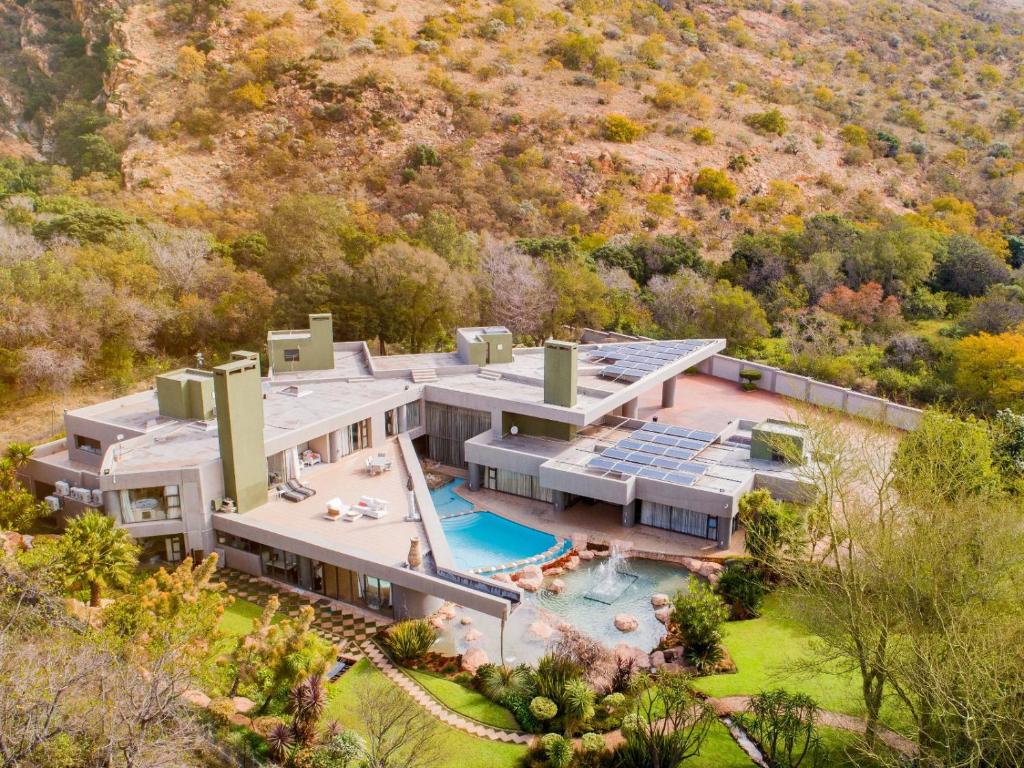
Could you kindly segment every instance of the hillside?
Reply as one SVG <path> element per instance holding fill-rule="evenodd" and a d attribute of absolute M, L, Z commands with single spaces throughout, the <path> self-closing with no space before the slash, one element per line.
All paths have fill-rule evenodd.
<path fill-rule="evenodd" d="M 838 207 L 871 218 L 878 210 L 903 211 L 944 193 L 969 199 L 994 222 L 1013 214 L 1021 183 L 1016 157 L 1022 90 L 1020 18 L 995 5 L 868 1 L 805 3 L 552 2 L 539 0 L 476 3 L 255 0 L 130 3 L 116 15 L 104 2 L 81 0 L 76 5 L 95 41 L 107 28 L 106 112 L 120 119 L 109 133 L 121 152 L 125 191 L 138 204 L 173 217 L 184 206 L 203 219 L 230 210 L 239 225 L 290 189 L 314 190 L 360 198 L 396 222 L 437 205 L 449 205 L 472 228 L 537 236 L 571 227 L 611 234 L 639 229 L 696 232 L 711 252 L 724 252 L 731 234 L 747 225 Z M 717 203 L 693 194 L 692 177 L 700 167 L 725 168 L 745 203 L 724 222 Z M 455 172 L 421 172 L 411 183 L 400 183 L 409 147 L 419 142 L 452 159 Z M 605 119 L 625 115 L 643 134 L 628 143 L 608 140 Z M 785 119 L 781 134 L 750 126 L 750 117 L 775 108 Z M 38 51 L 23 32 L 23 54 Z"/>

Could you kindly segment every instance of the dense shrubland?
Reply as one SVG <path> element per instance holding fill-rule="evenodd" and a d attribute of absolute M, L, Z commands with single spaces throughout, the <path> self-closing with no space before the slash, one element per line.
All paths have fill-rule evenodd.
<path fill-rule="evenodd" d="M 47 162 L 5 159 L 0 166 L 0 293 L 0 397 L 102 382 L 123 386 L 201 351 L 212 361 L 234 347 L 259 345 L 267 326 L 301 324 L 309 311 L 334 311 L 337 338 L 368 338 L 382 350 L 429 350 L 450 345 L 453 325 L 480 321 L 505 323 L 527 344 L 586 325 L 653 336 L 726 336 L 734 353 L 905 402 L 960 402 L 981 411 L 1018 406 L 1021 396 L 1024 243 L 1020 210 L 1021 22 L 1017 17 L 864 1 L 854 7 L 581 2 L 556 6 L 540 0 L 516 0 L 413 11 L 345 0 L 316 0 L 263 7 L 196 1 L 163 4 L 150 15 L 151 46 L 168 66 L 126 75 L 112 32 L 126 17 L 113 6 L 80 23 L 36 2 L 24 6 L 54 19 L 45 50 L 50 70 L 11 69 L 16 86 L 8 117 L 31 122 Z M 122 84 L 105 112 L 94 102 L 104 79 Z M 16 40 L 6 38 L 0 53 L 16 64 Z"/>

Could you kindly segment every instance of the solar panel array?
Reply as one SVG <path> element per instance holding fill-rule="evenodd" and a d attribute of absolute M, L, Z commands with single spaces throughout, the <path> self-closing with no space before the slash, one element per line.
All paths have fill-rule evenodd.
<path fill-rule="evenodd" d="M 610 362 L 599 372 L 601 376 L 617 380 L 636 381 L 646 375 L 674 362 L 687 355 L 704 347 L 708 342 L 697 340 L 652 342 L 607 345 L 591 352 L 590 359 L 596 361 L 606 361 Z"/>
<path fill-rule="evenodd" d="M 706 465 L 690 460 L 716 438 L 714 433 L 658 423 L 648 423 L 588 461 L 587 468 L 599 471 L 613 472 L 669 482 L 686 486 L 693 486 L 706 469 Z"/>

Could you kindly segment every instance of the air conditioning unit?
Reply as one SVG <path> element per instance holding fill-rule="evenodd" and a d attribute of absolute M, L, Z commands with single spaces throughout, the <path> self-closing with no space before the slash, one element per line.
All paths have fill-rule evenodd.
<path fill-rule="evenodd" d="M 75 499 L 84 503 L 91 503 L 91 493 L 90 489 L 78 487 L 71 487 L 71 496 Z"/>
<path fill-rule="evenodd" d="M 70 489 L 69 483 L 65 481 L 57 481 L 55 484 L 55 495 L 60 496 L 65 496 L 69 495 Z"/>
<path fill-rule="evenodd" d="M 93 489 L 91 492 L 91 501 L 93 506 L 102 507 L 104 502 L 103 501 L 103 494 L 102 490 L 98 489 Z"/>
<path fill-rule="evenodd" d="M 59 511 L 61 507 L 61 503 L 60 498 L 54 495 L 50 495 L 45 497 L 44 501 L 51 511 L 55 512 Z"/>

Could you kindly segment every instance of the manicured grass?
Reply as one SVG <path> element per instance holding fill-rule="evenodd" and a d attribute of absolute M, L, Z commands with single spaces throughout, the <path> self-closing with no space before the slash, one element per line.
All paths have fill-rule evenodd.
<path fill-rule="evenodd" d="M 796 623 L 785 616 L 780 603 L 780 597 L 777 593 L 767 597 L 761 617 L 753 620 L 725 623 L 724 628 L 725 645 L 737 667 L 737 673 L 711 676 L 694 680 L 695 687 L 711 696 L 753 695 L 772 688 L 781 688 L 810 695 L 824 709 L 863 717 L 864 707 L 860 696 L 859 675 L 832 667 L 836 671 L 805 663 L 815 660 L 813 644 L 815 640 Z M 882 710 L 882 720 L 892 725 L 901 722 L 895 707 L 888 703 Z"/>
<path fill-rule="evenodd" d="M 710 729 L 707 737 L 702 745 L 700 754 L 685 762 L 686 768 L 749 768 L 753 766 L 753 762 L 736 743 L 723 723 L 716 721 Z"/>
<path fill-rule="evenodd" d="M 447 707 L 465 716 L 495 727 L 516 730 L 520 728 L 512 713 L 479 693 L 452 681 L 418 670 L 406 669 L 405 672 L 410 675 Z"/>
<path fill-rule="evenodd" d="M 242 637 L 250 632 L 254 623 L 262 613 L 263 606 L 240 598 L 236 598 L 230 605 L 226 606 L 219 623 L 220 630 L 227 635 L 234 637 Z"/>
<path fill-rule="evenodd" d="M 469 766 L 485 766 L 489 768 L 515 768 L 526 752 L 526 747 L 481 739 L 451 728 L 441 726 L 442 759 L 437 763 L 437 768 L 465 768 Z M 357 712 L 357 692 L 360 681 L 378 679 L 392 685 L 369 661 L 363 659 L 330 686 L 329 700 L 325 719 L 336 719 L 343 727 L 357 731 L 361 730 Z"/>

